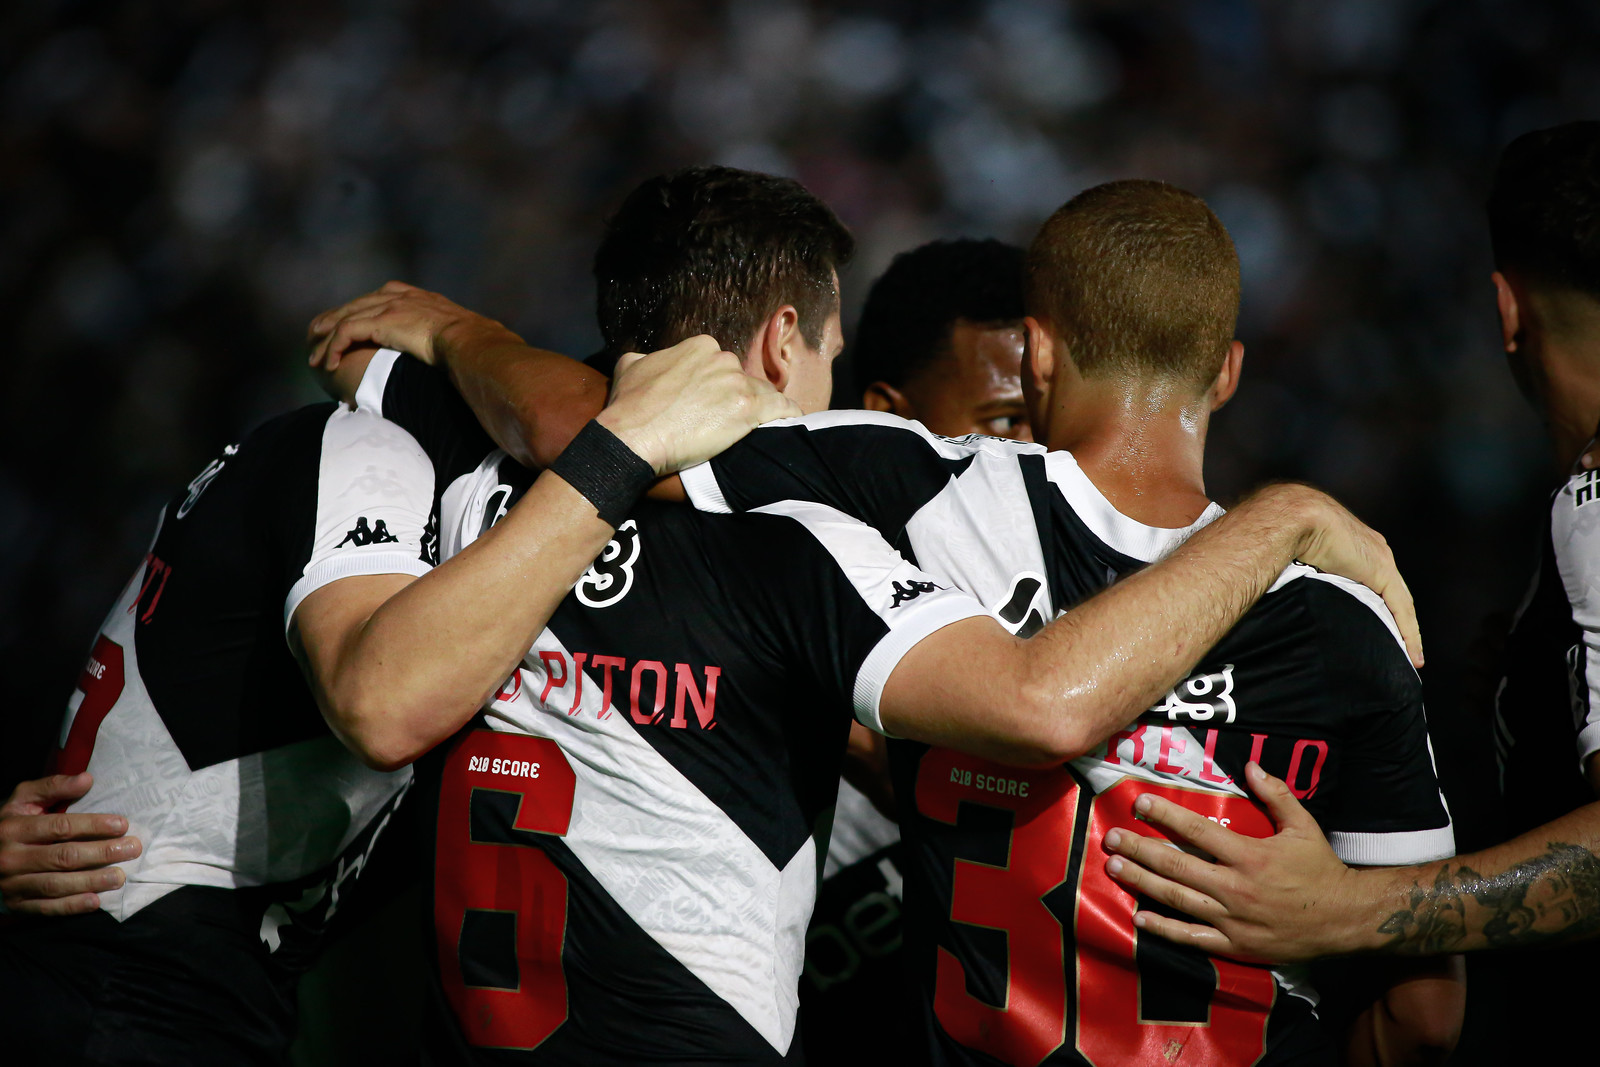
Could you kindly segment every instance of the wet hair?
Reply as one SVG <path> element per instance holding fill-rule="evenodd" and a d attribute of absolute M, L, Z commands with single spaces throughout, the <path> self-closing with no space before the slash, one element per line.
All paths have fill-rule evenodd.
<path fill-rule="evenodd" d="M 1023 249 L 992 239 L 962 239 L 932 242 L 896 256 L 886 271 L 874 282 L 863 309 L 850 355 L 858 393 L 879 380 L 900 388 L 949 352 L 952 327 L 962 318 L 985 326 L 1018 324 L 1024 315 L 1022 291 Z"/>
<path fill-rule="evenodd" d="M 797 310 L 799 331 L 811 347 L 819 347 L 827 315 L 839 304 L 834 272 L 849 260 L 855 244 L 850 233 L 827 206 L 792 179 L 717 166 L 690 168 L 648 179 L 632 191 L 608 222 L 594 261 L 599 325 L 609 355 L 660 349 L 701 333 L 712 335 L 725 350 L 741 354 L 761 324 L 778 307 L 791 303 Z"/>
<path fill-rule="evenodd" d="M 1600 299 L 1600 122 L 1582 121 L 1522 134 L 1502 151 L 1487 204 L 1490 231 L 1496 267 L 1513 271 L 1532 284 L 1575 290 Z"/>
<path fill-rule="evenodd" d="M 1049 324 L 1063 342 L 1080 373 L 1087 378 L 1121 375 L 1164 378 L 1204 389 L 1217 375 L 1233 338 L 1240 298 L 1239 265 L 1233 242 L 1221 222 L 1199 196 L 1163 182 L 1125 179 L 1096 186 L 1076 195 L 1045 222 L 1026 254 L 1024 281 L 1027 312 Z"/>

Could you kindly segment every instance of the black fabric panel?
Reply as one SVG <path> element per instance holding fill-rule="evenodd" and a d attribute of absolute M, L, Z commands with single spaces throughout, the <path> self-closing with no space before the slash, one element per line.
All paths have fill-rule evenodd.
<path fill-rule="evenodd" d="M 889 542 L 899 545 L 908 520 L 974 461 L 970 454 L 958 460 L 945 459 L 916 430 L 865 423 L 833 427 L 784 426 L 760 428 L 710 462 L 731 509 L 743 511 L 784 500 L 811 500 L 834 507 L 877 528 Z"/>
<path fill-rule="evenodd" d="M 1546 509 L 1540 559 L 1528 605 L 1514 624 L 1506 641 L 1503 683 L 1497 699 L 1497 717 L 1508 746 L 1500 761 L 1509 833 L 1517 834 L 1544 824 L 1595 799 L 1592 790 L 1578 769 L 1568 650 L 1582 646 L 1582 630 L 1573 622 L 1570 605 L 1558 571 L 1551 536 L 1550 511 Z M 1588 702 L 1586 685 L 1577 693 L 1585 706 Z"/>
<path fill-rule="evenodd" d="M 105 912 L 64 918 L 13 921 L 0 938 L 0 1010 L 5 1020 L 6 1062 L 19 1064 L 106 1065 L 280 1064 L 286 1062 L 294 1025 L 294 977 L 275 965 L 258 940 L 260 915 L 243 894 L 221 889 L 186 887 L 169 894 L 121 924 Z"/>
<path fill-rule="evenodd" d="M 323 428 L 336 405 L 320 403 L 274 419 L 244 439 L 182 519 L 177 514 L 189 491 L 173 497 L 153 553 L 171 572 L 154 576 L 141 603 L 135 640 L 140 674 L 154 704 L 191 770 L 327 734 L 327 728 L 284 641 L 282 610 L 285 596 L 309 557 L 315 522 L 319 463 Z"/>

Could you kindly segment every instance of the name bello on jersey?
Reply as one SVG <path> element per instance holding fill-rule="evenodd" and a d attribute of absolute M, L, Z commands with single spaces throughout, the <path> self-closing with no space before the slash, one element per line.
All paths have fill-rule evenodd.
<path fill-rule="evenodd" d="M 621 709 L 612 700 L 626 690 L 628 714 L 637 725 L 664 724 L 675 729 L 687 729 L 690 710 L 700 729 L 714 730 L 718 682 L 723 669 L 709 665 L 698 668 L 682 661 L 671 665 L 655 660 L 636 660 L 631 663 L 623 656 L 545 650 L 537 653 L 545 676 L 537 703 L 550 710 L 563 710 L 569 715 L 578 715 L 582 709 L 586 674 L 598 671 L 600 681 L 599 720 L 609 718 L 613 708 Z M 514 700 L 523 688 L 520 669 L 495 696 L 502 701 Z M 665 714 L 670 689 L 673 711 L 669 720 Z"/>

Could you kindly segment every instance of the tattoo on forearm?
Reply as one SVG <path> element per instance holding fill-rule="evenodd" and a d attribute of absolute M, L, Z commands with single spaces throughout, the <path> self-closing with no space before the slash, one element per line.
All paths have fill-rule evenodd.
<path fill-rule="evenodd" d="M 1484 876 L 1466 866 L 1443 863 L 1432 886 L 1414 883 L 1407 906 L 1393 913 L 1379 925 L 1378 932 L 1390 936 L 1389 951 L 1407 954 L 1435 954 L 1476 947 L 1471 938 L 1480 932 L 1487 948 L 1522 947 L 1552 940 L 1577 938 L 1600 929 L 1600 856 L 1581 846 L 1550 841 L 1547 853 L 1495 875 Z"/>

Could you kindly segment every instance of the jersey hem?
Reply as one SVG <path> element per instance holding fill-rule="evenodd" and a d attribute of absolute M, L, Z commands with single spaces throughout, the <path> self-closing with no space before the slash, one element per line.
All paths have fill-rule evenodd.
<path fill-rule="evenodd" d="M 382 416 L 383 412 L 383 399 L 387 383 L 395 363 L 401 355 L 400 351 L 384 347 L 376 353 L 369 362 L 354 397 L 354 407 Z"/>
<path fill-rule="evenodd" d="M 1339 858 L 1347 864 L 1365 866 L 1398 866 L 1429 862 L 1454 856 L 1456 851 L 1452 826 L 1431 829 L 1382 833 L 1368 833 L 1333 831 L 1327 835 L 1330 846 Z"/>
<path fill-rule="evenodd" d="M 865 726 L 886 737 L 895 738 L 882 725 L 880 706 L 883 687 L 899 662 L 917 643 L 938 630 L 957 622 L 976 617 L 992 617 L 982 606 L 970 601 L 953 599 L 934 602 L 925 611 L 913 616 L 888 632 L 865 658 L 858 672 L 854 692 L 855 717 Z"/>
<path fill-rule="evenodd" d="M 1589 757 L 1600 750 L 1600 723 L 1589 723 L 1577 735 L 1578 765 L 1580 775 L 1585 773 L 1585 765 Z"/>
<path fill-rule="evenodd" d="M 388 551 L 361 554 L 358 550 L 314 564 L 292 587 L 285 601 L 284 612 L 284 627 L 286 632 L 300 603 L 313 592 L 326 585 L 346 577 L 385 574 L 403 574 L 418 577 L 426 574 L 432 569 L 431 565 L 408 553 Z"/>
<path fill-rule="evenodd" d="M 703 462 L 679 472 L 679 476 L 689 500 L 694 507 L 703 512 L 729 514 L 733 513 L 718 483 L 710 462 Z"/>

